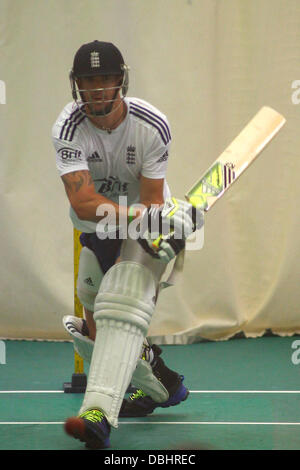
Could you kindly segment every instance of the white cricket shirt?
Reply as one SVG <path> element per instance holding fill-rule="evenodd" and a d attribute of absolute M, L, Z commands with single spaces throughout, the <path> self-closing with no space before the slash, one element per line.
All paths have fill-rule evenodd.
<path fill-rule="evenodd" d="M 170 197 L 170 192 L 166 179 L 168 157 L 171 139 L 170 128 L 167 118 L 156 108 L 143 100 L 135 98 L 124 98 L 127 106 L 127 115 L 123 122 L 115 129 L 109 132 L 96 128 L 89 119 L 82 114 L 74 102 L 67 104 L 54 124 L 52 131 L 53 144 L 56 150 L 56 164 L 60 176 L 72 172 L 82 170 L 89 170 L 93 179 L 96 191 L 100 194 L 119 204 L 119 196 L 127 196 L 127 205 L 140 202 L 140 175 L 150 178 L 157 179 L 164 178 L 164 197 Z M 79 219 L 73 209 L 70 206 L 70 216 L 75 228 L 83 232 L 96 232 L 97 223 Z"/>

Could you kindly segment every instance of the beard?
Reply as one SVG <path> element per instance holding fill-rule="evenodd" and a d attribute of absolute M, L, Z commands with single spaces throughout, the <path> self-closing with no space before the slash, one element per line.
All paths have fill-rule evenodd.
<path fill-rule="evenodd" d="M 101 102 L 94 103 L 96 104 L 90 103 L 86 105 L 87 113 L 92 115 L 93 116 L 104 117 L 109 114 L 111 113 L 113 106 L 114 102 L 110 102 L 108 103 L 104 106 L 98 107 L 99 104 L 101 104 Z"/>

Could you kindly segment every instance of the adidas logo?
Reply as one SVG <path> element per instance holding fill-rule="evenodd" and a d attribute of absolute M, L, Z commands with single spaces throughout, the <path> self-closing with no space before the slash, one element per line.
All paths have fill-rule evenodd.
<path fill-rule="evenodd" d="M 168 149 L 157 161 L 157 163 L 161 163 L 168 160 Z"/>
<path fill-rule="evenodd" d="M 90 278 L 86 278 L 84 281 L 85 283 L 89 285 L 94 287 L 94 284 L 91 278 L 89 277 Z"/>
<path fill-rule="evenodd" d="M 103 160 L 103 158 L 99 155 L 97 151 L 94 152 L 90 155 L 87 157 L 88 162 L 102 162 Z"/>

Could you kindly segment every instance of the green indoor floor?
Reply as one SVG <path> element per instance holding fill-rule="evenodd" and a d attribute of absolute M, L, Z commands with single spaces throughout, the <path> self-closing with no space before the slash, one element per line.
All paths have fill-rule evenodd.
<path fill-rule="evenodd" d="M 118 428 L 111 432 L 111 450 L 157 450 L 180 449 L 253 450 L 300 450 L 300 366 L 292 362 L 293 342 L 300 339 L 295 336 L 290 338 L 270 337 L 201 343 L 185 346 L 163 346 L 163 358 L 169 366 L 185 376 L 185 383 L 190 390 L 189 398 L 179 406 L 156 410 L 147 418 L 122 418 Z M 73 347 L 71 343 L 27 341 L 5 341 L 6 364 L 0 364 L 0 450 L 82 450 L 84 445 L 64 434 L 63 423 L 66 418 L 77 414 L 84 394 L 63 394 L 63 383 L 70 380 L 74 371 L 73 358 Z"/>

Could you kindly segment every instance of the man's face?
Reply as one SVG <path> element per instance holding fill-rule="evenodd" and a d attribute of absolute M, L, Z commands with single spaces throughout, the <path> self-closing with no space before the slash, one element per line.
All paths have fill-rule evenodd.
<path fill-rule="evenodd" d="M 105 75 L 101 76 L 84 77 L 77 80 L 78 89 L 83 90 L 81 93 L 85 102 L 94 102 L 86 105 L 91 114 L 95 114 L 99 116 L 103 116 L 107 114 L 111 111 L 114 104 L 111 100 L 119 98 L 119 90 L 117 91 L 116 87 L 120 86 L 122 76 L 112 75 Z"/>

